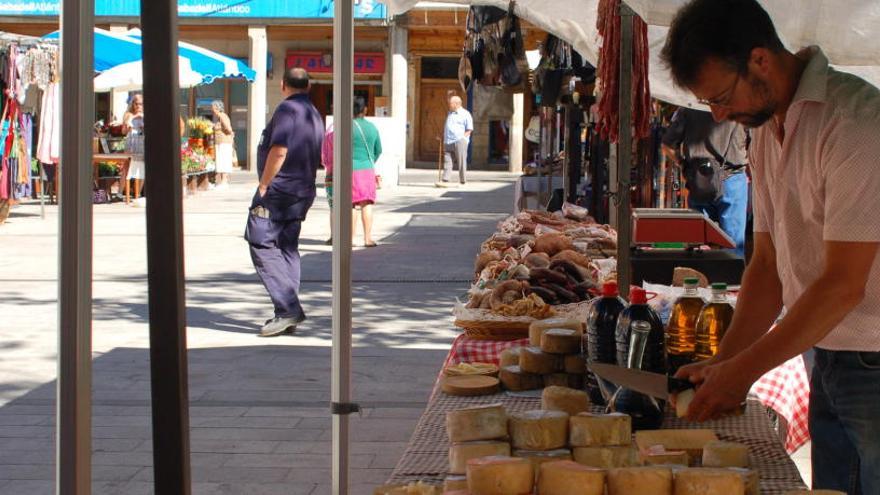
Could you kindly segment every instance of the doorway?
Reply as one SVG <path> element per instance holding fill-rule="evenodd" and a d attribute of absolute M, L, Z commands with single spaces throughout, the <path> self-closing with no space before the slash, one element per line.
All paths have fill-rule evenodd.
<path fill-rule="evenodd" d="M 457 80 L 445 81 L 428 81 L 422 80 L 420 90 L 419 107 L 417 111 L 418 117 L 417 161 L 437 162 L 439 158 L 446 118 L 448 113 L 448 103 L 447 99 L 450 92 L 460 93 L 460 88 Z M 467 108 L 467 97 L 463 96 L 463 106 Z"/>

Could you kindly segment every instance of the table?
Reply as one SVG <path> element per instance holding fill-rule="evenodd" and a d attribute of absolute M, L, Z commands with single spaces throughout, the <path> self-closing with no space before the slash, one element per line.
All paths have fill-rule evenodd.
<path fill-rule="evenodd" d="M 455 397 L 435 391 L 419 422 L 403 455 L 386 484 L 406 484 L 418 481 L 441 486 L 448 471 L 448 442 L 445 426 L 446 412 L 463 408 L 498 403 L 502 404 L 508 412 L 513 412 L 540 409 L 541 403 L 539 398 L 513 396 L 505 392 L 481 397 Z M 787 454 L 772 431 L 764 406 L 755 400 L 749 400 L 744 415 L 698 424 L 677 419 L 670 411 L 664 421 L 664 428 L 712 428 L 721 440 L 741 442 L 749 446 L 753 467 L 760 472 L 760 486 L 762 495 L 778 495 L 788 490 L 805 489 L 796 466 Z M 601 412 L 600 408 L 594 408 L 596 412 Z"/>
<path fill-rule="evenodd" d="M 809 382 L 802 356 L 798 356 L 766 374 L 753 385 L 751 392 L 763 405 L 772 409 L 787 422 L 783 437 L 786 451 L 790 454 L 796 451 L 810 439 L 808 427 Z M 528 346 L 528 338 L 510 341 L 478 340 L 461 334 L 454 340 L 444 366 L 464 362 L 486 362 L 498 364 L 501 352 L 508 347 Z"/>
<path fill-rule="evenodd" d="M 121 178 L 123 183 L 125 203 L 128 204 L 130 201 L 130 186 L 128 178 L 128 171 L 131 160 L 131 155 L 119 153 L 107 153 L 105 154 L 93 154 L 92 162 L 93 170 L 93 176 L 96 181 L 102 179 L 114 179 Z M 113 163 L 120 167 L 120 175 L 115 177 L 98 177 L 98 171 L 100 163 Z M 136 179 L 136 191 L 139 190 L 139 179 Z M 109 188 L 107 191 L 109 198 L 110 194 Z"/>

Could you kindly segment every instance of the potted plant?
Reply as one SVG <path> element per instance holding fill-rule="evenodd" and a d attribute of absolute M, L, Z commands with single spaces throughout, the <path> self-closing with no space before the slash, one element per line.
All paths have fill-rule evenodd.
<path fill-rule="evenodd" d="M 203 118 L 191 118 L 187 120 L 188 134 L 188 144 L 191 149 L 198 151 L 204 150 L 204 140 L 206 136 L 213 134 L 213 125 L 211 121 Z"/>

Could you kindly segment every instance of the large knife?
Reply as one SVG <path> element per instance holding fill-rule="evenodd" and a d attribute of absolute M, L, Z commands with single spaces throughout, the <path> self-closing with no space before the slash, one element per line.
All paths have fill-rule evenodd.
<path fill-rule="evenodd" d="M 655 373 L 637 369 L 627 368 L 615 365 L 602 363 L 591 363 L 588 368 L 597 376 L 616 385 L 663 400 L 669 400 L 670 396 L 686 390 L 695 388 L 695 385 L 687 380 L 670 377 L 664 374 Z"/>

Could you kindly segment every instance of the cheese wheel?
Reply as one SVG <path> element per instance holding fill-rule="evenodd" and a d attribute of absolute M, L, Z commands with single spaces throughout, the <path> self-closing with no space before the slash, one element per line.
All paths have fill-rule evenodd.
<path fill-rule="evenodd" d="M 760 495 L 760 479 L 758 471 L 753 469 L 737 468 L 730 468 L 730 470 L 739 473 L 743 478 L 745 482 L 745 491 L 746 495 Z M 832 495 L 837 492 L 833 492 Z"/>
<path fill-rule="evenodd" d="M 544 451 L 522 450 L 513 450 L 513 456 L 524 458 L 530 461 L 535 470 L 535 475 L 537 480 L 540 466 L 544 463 L 565 460 L 572 460 L 571 450 L 567 449 L 554 449 L 556 450 Z"/>
<path fill-rule="evenodd" d="M 569 444 L 573 447 L 593 447 L 606 446 L 629 445 L 632 439 L 631 419 L 628 415 L 617 413 L 598 415 L 587 413 L 581 413 L 570 418 L 570 429 Z"/>
<path fill-rule="evenodd" d="M 534 346 L 541 346 L 541 336 L 544 331 L 551 328 L 565 328 L 574 330 L 583 335 L 584 324 L 579 321 L 562 317 L 553 317 L 548 319 L 533 321 L 529 327 L 529 345 Z"/>
<path fill-rule="evenodd" d="M 749 460 L 748 447 L 741 443 L 722 441 L 709 442 L 704 446 L 702 456 L 702 467 L 734 467 L 745 468 L 749 466 Z"/>
<path fill-rule="evenodd" d="M 605 472 L 601 469 L 585 466 L 572 461 L 556 461 L 542 464 L 540 468 L 537 485 L 537 495 L 604 495 L 605 483 Z"/>
<path fill-rule="evenodd" d="M 467 442 L 453 443 L 449 449 L 449 473 L 454 474 L 465 474 L 468 460 L 475 458 L 491 456 L 510 456 L 510 444 L 505 441 L 475 441 L 473 442 Z"/>
<path fill-rule="evenodd" d="M 464 489 L 459 489 L 448 491 L 450 490 L 444 490 L 443 494 L 441 495 L 470 495 L 470 493 L 466 488 Z"/>
<path fill-rule="evenodd" d="M 520 353 L 522 347 L 509 347 L 501 352 L 499 360 L 499 368 L 514 365 L 519 365 Z"/>
<path fill-rule="evenodd" d="M 507 415 L 503 406 L 499 404 L 488 405 L 447 412 L 446 417 L 446 425 L 449 441 L 453 443 L 504 438 L 507 436 Z"/>
<path fill-rule="evenodd" d="M 542 409 L 562 411 L 572 416 L 582 412 L 589 412 L 590 403 L 589 398 L 586 392 L 565 387 L 557 386 L 546 386 L 542 393 Z"/>
<path fill-rule="evenodd" d="M 523 412 L 511 413 L 509 421 L 509 429 L 512 447 L 517 449 L 546 451 L 561 448 L 566 445 L 569 414 L 559 411 L 532 410 Z"/>
<path fill-rule="evenodd" d="M 569 388 L 580 390 L 584 390 L 584 379 L 585 375 L 581 374 L 568 374 L 568 384 Z"/>
<path fill-rule="evenodd" d="M 523 372 L 518 365 L 502 367 L 499 373 L 499 378 L 505 389 L 513 391 L 519 391 L 539 389 L 543 386 L 543 380 L 541 375 Z"/>
<path fill-rule="evenodd" d="M 561 328 L 551 328 L 544 331 L 541 336 L 540 347 L 543 352 L 555 354 L 575 354 L 581 352 L 581 334 L 574 330 Z"/>
<path fill-rule="evenodd" d="M 522 495 L 531 493 L 534 485 L 534 470 L 527 459 L 501 456 L 493 456 L 474 459 L 467 462 L 467 475 L 468 489 L 471 495 Z"/>
<path fill-rule="evenodd" d="M 676 472 L 674 480 L 674 495 L 745 495 L 745 481 L 742 475 L 732 470 L 713 468 L 689 468 Z"/>
<path fill-rule="evenodd" d="M 560 356 L 543 352 L 539 347 L 524 347 L 520 353 L 520 358 L 519 365 L 523 372 L 541 374 L 547 374 L 554 373 L 562 369 L 562 360 Z"/>
<path fill-rule="evenodd" d="M 675 409 L 677 418 L 682 418 L 686 416 L 689 406 L 695 395 L 695 389 L 688 389 L 676 394 L 675 399 Z"/>
<path fill-rule="evenodd" d="M 467 491 L 467 480 L 466 476 L 458 475 L 450 475 L 445 478 L 443 488 L 444 493 L 459 490 Z"/>
<path fill-rule="evenodd" d="M 551 386 L 560 387 L 564 387 L 568 388 L 569 380 L 569 375 L 566 373 L 552 373 L 550 374 L 543 375 L 543 383 L 545 388 Z"/>
<path fill-rule="evenodd" d="M 587 366 L 585 357 L 579 354 L 571 354 L 564 357 L 564 371 L 569 374 L 582 375 L 586 374 L 586 366 Z"/>
<path fill-rule="evenodd" d="M 669 468 L 653 467 L 632 467 L 612 469 L 608 471 L 608 495 L 673 495 L 673 473 Z"/>
<path fill-rule="evenodd" d="M 689 464 L 689 457 L 686 451 L 665 451 L 658 453 L 640 453 L 640 457 L 643 464 L 647 466 L 666 465 L 678 465 L 687 467 Z"/>
<path fill-rule="evenodd" d="M 572 449 L 573 459 L 577 462 L 586 465 L 606 469 L 622 467 L 632 467 L 638 465 L 636 451 L 631 446 L 612 446 L 608 447 L 576 447 Z"/>

